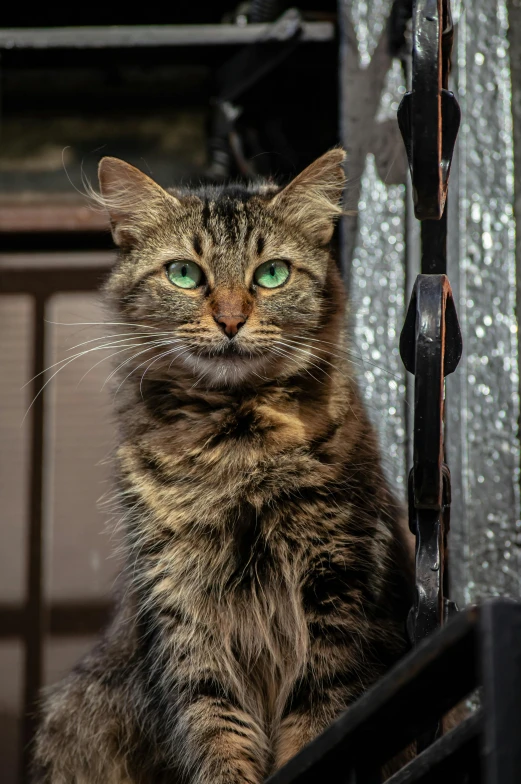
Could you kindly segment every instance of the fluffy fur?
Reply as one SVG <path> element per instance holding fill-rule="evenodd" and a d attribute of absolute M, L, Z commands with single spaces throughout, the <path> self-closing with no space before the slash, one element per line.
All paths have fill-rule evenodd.
<path fill-rule="evenodd" d="M 35 754 L 35 781 L 48 784 L 151 784 L 155 782 L 202 784 L 258 784 L 318 734 L 399 658 L 406 648 L 405 619 L 411 600 L 411 567 L 402 532 L 399 509 L 382 476 L 376 442 L 356 388 L 345 329 L 344 291 L 329 246 L 343 188 L 343 151 L 336 149 L 323 156 L 282 190 L 267 185 L 167 192 L 127 163 L 106 157 L 100 164 L 101 201 L 110 213 L 114 238 L 122 252 L 104 290 L 118 326 L 112 345 L 124 354 L 116 371 L 120 442 L 117 451 L 117 482 L 126 540 L 126 565 L 121 577 L 114 620 L 95 649 L 46 698 Z M 195 261 L 204 271 L 202 286 L 180 290 L 168 280 L 164 265 L 175 259 Z M 266 289 L 255 284 L 253 273 L 264 260 L 285 259 L 290 265 L 290 278 L 280 288 Z M 240 318 L 242 326 L 231 340 L 216 321 L 222 316 Z"/>

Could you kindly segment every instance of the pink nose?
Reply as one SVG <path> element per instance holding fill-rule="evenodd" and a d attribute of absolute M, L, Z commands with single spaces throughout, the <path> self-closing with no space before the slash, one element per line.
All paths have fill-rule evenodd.
<path fill-rule="evenodd" d="M 245 323 L 248 317 L 243 314 L 234 315 L 222 314 L 218 314 L 220 315 L 214 316 L 215 320 L 229 339 L 233 338 L 237 334 L 239 330 Z"/>

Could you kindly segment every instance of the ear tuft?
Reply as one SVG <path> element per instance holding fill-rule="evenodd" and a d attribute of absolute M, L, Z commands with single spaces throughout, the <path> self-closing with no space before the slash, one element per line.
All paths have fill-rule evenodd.
<path fill-rule="evenodd" d="M 318 158 L 272 199 L 271 204 L 282 212 L 285 219 L 301 226 L 303 232 L 309 234 L 322 244 L 326 244 L 330 241 L 333 231 L 335 219 L 343 213 L 340 204 L 346 179 L 342 165 L 346 156 L 345 150 L 336 147 Z"/>
<path fill-rule="evenodd" d="M 161 211 L 167 207 L 179 204 L 178 200 L 169 194 L 149 177 L 133 166 L 119 159 L 111 157 L 103 157 L 99 163 L 98 172 L 100 188 L 100 195 L 97 200 L 109 213 L 114 241 L 119 247 L 128 248 L 135 245 L 146 226 L 155 225 Z"/>

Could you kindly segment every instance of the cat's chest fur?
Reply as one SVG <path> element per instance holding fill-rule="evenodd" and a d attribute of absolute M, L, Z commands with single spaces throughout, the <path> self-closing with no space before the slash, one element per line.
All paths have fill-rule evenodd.
<path fill-rule="evenodd" d="M 171 401 L 168 409 L 154 409 L 154 402 L 144 402 L 132 412 L 134 430 L 120 448 L 118 454 L 122 475 L 157 523 L 170 529 L 174 536 L 212 527 L 217 532 L 233 534 L 239 539 L 254 527 L 265 527 L 274 505 L 288 495 L 297 494 L 303 485 L 320 487 L 335 477 L 336 471 L 330 460 L 312 446 L 319 436 L 340 420 L 337 411 L 319 411 L 318 406 L 311 415 L 300 402 L 287 396 L 282 389 L 265 396 L 258 395 L 219 406 L 214 399 L 202 397 L 193 401 Z"/>
<path fill-rule="evenodd" d="M 217 409 L 199 403 L 169 408 L 120 447 L 119 458 L 123 479 L 136 498 L 136 536 L 135 547 L 149 599 L 172 616 L 194 617 L 210 633 L 219 628 L 231 648 L 241 647 L 243 660 L 287 661 L 291 651 L 294 666 L 303 667 L 307 638 L 302 588 L 312 554 L 317 548 L 329 546 L 338 533 L 323 512 L 328 483 L 334 481 L 339 467 L 315 453 L 311 443 L 318 423 L 304 419 L 301 406 L 283 396 L 269 399 L 258 397 Z M 135 422 L 145 417 L 143 404 L 134 411 Z"/>

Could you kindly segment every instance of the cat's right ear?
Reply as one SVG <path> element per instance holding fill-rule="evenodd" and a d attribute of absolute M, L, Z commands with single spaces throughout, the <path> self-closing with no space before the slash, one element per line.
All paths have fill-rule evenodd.
<path fill-rule="evenodd" d="M 101 199 L 101 203 L 109 213 L 112 233 L 115 244 L 122 248 L 130 248 L 136 245 L 146 227 L 156 225 L 158 218 L 165 210 L 176 206 L 180 203 L 175 197 L 169 194 L 149 177 L 133 166 L 119 159 L 111 157 L 105 157 L 100 160 L 98 171 Z"/>
<path fill-rule="evenodd" d="M 271 203 L 277 210 L 280 215 L 285 216 L 290 221 L 299 225 L 304 232 L 312 236 L 321 244 L 327 244 L 331 239 L 334 227 L 334 221 L 343 213 L 340 204 L 345 183 L 345 176 L 343 165 L 346 155 L 342 148 L 334 148 L 313 162 L 272 199 Z"/>

